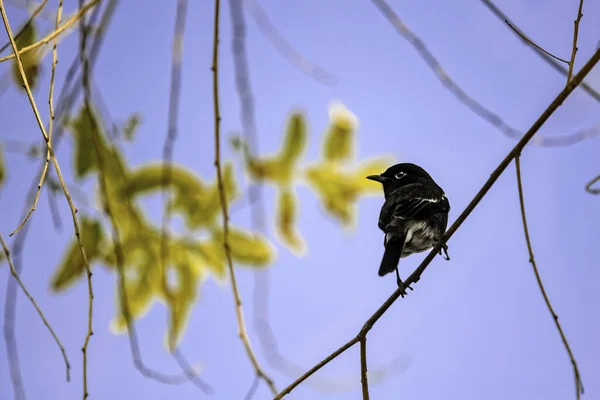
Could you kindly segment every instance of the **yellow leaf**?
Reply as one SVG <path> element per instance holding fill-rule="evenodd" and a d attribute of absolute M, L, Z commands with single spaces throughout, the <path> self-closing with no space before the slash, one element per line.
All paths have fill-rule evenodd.
<path fill-rule="evenodd" d="M 153 265 L 149 263 L 135 270 L 138 276 L 129 279 L 126 273 L 125 286 L 125 295 L 128 306 L 129 315 L 132 323 L 137 319 L 142 317 L 148 311 L 152 304 L 152 300 L 154 296 L 153 287 L 151 279 L 151 273 Z M 111 322 L 111 330 L 116 334 L 127 332 L 128 325 L 125 316 L 125 310 L 121 307 L 122 303 L 121 294 L 121 286 L 117 284 L 116 290 L 117 302 L 117 316 Z"/>
<path fill-rule="evenodd" d="M 282 186 L 286 186 L 290 184 L 292 179 L 293 173 L 292 165 L 283 159 L 276 157 L 272 157 L 268 158 L 258 158 L 250 159 L 248 165 L 248 171 L 253 179 L 260 181 L 269 181 Z"/>
<path fill-rule="evenodd" d="M 174 301 L 171 305 L 169 317 L 170 321 L 167 336 L 167 343 L 169 351 L 173 351 L 177 346 L 189 320 L 191 308 L 197 298 L 197 291 L 198 283 L 201 277 L 198 269 L 192 267 L 190 263 L 182 257 L 174 266 L 177 278 L 177 284 L 175 290 L 173 290 L 174 296 Z"/>
<path fill-rule="evenodd" d="M 238 262 L 242 264 L 254 266 L 266 266 L 274 261 L 275 254 L 275 250 L 272 244 L 266 238 L 261 235 L 245 231 L 230 227 L 228 237 L 233 261 Z M 215 230 L 213 238 L 214 243 L 221 245 L 221 250 L 224 255 L 223 242 L 223 234 L 222 230 Z"/>
<path fill-rule="evenodd" d="M 73 239 L 68 247 L 63 257 L 59 267 L 53 276 L 51 286 L 53 291 L 58 292 L 62 291 L 71 285 L 85 273 L 85 266 L 77 240 Z M 99 221 L 83 217 L 80 221 L 80 228 L 81 238 L 90 267 L 93 262 L 100 257 L 100 253 L 104 242 L 104 235 L 102 227 Z"/>
<path fill-rule="evenodd" d="M 74 119 L 70 121 L 70 127 L 74 136 L 74 162 L 75 174 L 77 178 L 81 179 L 91 172 L 97 170 L 97 159 L 96 148 L 93 135 L 96 135 L 99 142 L 103 150 L 105 145 L 102 136 L 97 130 L 100 125 L 94 111 L 89 112 L 85 104 L 81 106 L 78 114 Z"/>
<path fill-rule="evenodd" d="M 305 254 L 306 249 L 306 243 L 296 228 L 298 214 L 297 205 L 297 201 L 292 191 L 288 189 L 284 189 L 278 193 L 277 206 L 275 219 L 276 231 L 280 237 L 280 240 L 284 243 L 297 255 Z"/>
<path fill-rule="evenodd" d="M 40 70 L 40 52 L 37 50 L 33 50 L 21 55 L 21 59 L 26 78 L 30 88 L 32 91 L 36 87 Z M 25 25 L 21 33 L 15 40 L 18 50 L 35 43 L 37 34 L 33 21 Z M 24 90 L 22 80 L 16 59 L 13 59 L 12 64 L 12 73 L 14 81 L 20 88 Z"/>
<path fill-rule="evenodd" d="M 329 108 L 330 120 L 330 124 L 327 129 L 325 134 L 323 148 L 323 156 L 326 161 L 338 163 L 349 160 L 353 156 L 355 141 L 354 135 L 358 124 L 356 116 L 352 113 L 341 103 L 337 102 L 332 102 Z"/>
<path fill-rule="evenodd" d="M 307 130 L 305 117 L 299 113 L 293 113 L 288 122 L 284 139 L 282 150 L 279 158 L 289 164 L 294 164 L 306 148 L 306 142 Z"/>

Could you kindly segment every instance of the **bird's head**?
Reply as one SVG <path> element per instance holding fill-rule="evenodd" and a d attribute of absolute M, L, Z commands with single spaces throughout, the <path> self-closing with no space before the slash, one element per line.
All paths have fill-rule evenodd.
<path fill-rule="evenodd" d="M 365 178 L 379 182 L 383 185 L 384 192 L 386 195 L 401 187 L 414 183 L 421 182 L 434 182 L 431 177 L 424 169 L 417 165 L 410 163 L 401 163 L 389 167 L 386 171 L 379 175 L 370 175 Z"/>

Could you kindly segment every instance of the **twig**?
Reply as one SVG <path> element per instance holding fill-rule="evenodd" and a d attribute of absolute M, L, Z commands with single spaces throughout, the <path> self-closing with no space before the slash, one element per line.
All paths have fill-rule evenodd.
<path fill-rule="evenodd" d="M 15 36 L 14 35 L 15 40 L 18 40 L 19 38 L 25 30 L 34 20 L 43 9 L 47 3 L 49 1 L 47 0 L 43 0 L 34 10 L 31 14 L 27 21 L 25 23 L 22 28 L 21 27 Z M 6 42 L 1 48 L 0 46 L 0 54 L 10 46 L 10 42 Z"/>
<path fill-rule="evenodd" d="M 506 19 L 505 18 L 505 23 L 516 33 L 524 40 L 535 48 L 549 56 L 553 58 L 566 64 L 571 64 L 566 60 L 556 56 L 542 48 L 515 27 Z"/>
<path fill-rule="evenodd" d="M 62 221 L 60 217 L 60 213 L 58 207 L 55 194 L 51 191 L 46 191 L 51 218 L 53 222 L 54 228 L 56 233 L 62 232 Z M 74 193 L 73 196 L 76 200 L 78 198 Z"/>
<path fill-rule="evenodd" d="M 87 349 L 90 339 L 93 334 L 92 326 L 93 308 L 92 272 L 82 243 L 77 215 L 77 210 L 72 200 L 63 178 L 57 158 L 56 158 L 51 144 L 40 116 L 27 80 L 20 55 L 15 42 L 2 0 L 0 0 L 0 10 L 5 28 L 15 55 L 21 78 L 39 127 L 46 142 L 47 149 L 50 153 L 54 167 L 71 210 L 75 232 L 87 274 L 88 290 L 88 320 L 86 337 L 82 348 L 83 358 L 84 377 L 86 377 L 87 371 Z"/>
<path fill-rule="evenodd" d="M 529 258 L 531 264 L 539 287 L 549 311 L 552 316 L 563 343 L 570 359 L 573 369 L 576 391 L 576 398 L 580 400 L 580 394 L 585 393 L 578 366 L 569 344 L 556 314 L 551 304 L 541 279 L 534 256 L 528 226 L 525 208 L 523 190 L 521 169 L 520 166 L 520 155 L 516 155 L 515 161 L 519 199 L 523 226 Z"/>
<path fill-rule="evenodd" d="M 51 71 L 51 75 L 48 101 L 49 107 L 49 127 L 48 132 L 49 142 L 52 143 L 53 124 L 55 116 L 54 113 L 53 101 L 54 85 L 57 60 L 57 40 L 55 37 L 53 47 L 53 57 Z M 13 232 L 8 235 L 11 237 L 21 229 L 35 210 L 38 202 L 42 187 L 48 171 L 48 167 L 50 159 L 50 151 L 47 150 L 46 155 L 46 159 L 38 185 L 38 186 L 31 209 L 23 220 Z M 55 29 L 58 29 L 62 17 L 63 1 L 61 0 L 59 2 L 56 16 Z M 41 4 L 44 5 L 47 0 Z"/>
<path fill-rule="evenodd" d="M 569 67 L 567 77 L 567 83 L 570 81 L 572 76 L 574 65 L 576 54 L 578 50 L 577 43 L 578 36 L 579 26 L 580 21 L 583 15 L 582 12 L 583 0 L 580 0 L 579 4 L 578 13 L 576 18 L 574 22 L 574 30 L 572 50 L 571 58 L 569 63 Z"/>
<path fill-rule="evenodd" d="M 171 79 L 168 118 L 168 131 L 164 141 L 163 150 L 162 188 L 163 204 L 163 210 L 161 236 L 160 259 L 159 263 L 161 276 L 162 288 L 165 293 L 171 308 L 171 312 L 174 312 L 174 298 L 167 281 L 166 264 L 168 260 L 168 250 L 170 238 L 169 229 L 172 208 L 169 184 L 171 183 L 173 150 L 177 138 L 179 105 L 181 90 L 181 69 L 183 53 L 183 43 L 188 3 L 188 0 L 178 0 L 172 49 L 172 56 Z"/>
<path fill-rule="evenodd" d="M 361 376 L 361 384 L 362 388 L 363 400 L 369 400 L 369 390 L 367 372 L 367 366 L 366 343 L 366 335 L 360 338 L 360 354 Z"/>
<path fill-rule="evenodd" d="M 444 70 L 438 61 L 434 56 L 427 48 L 421 39 L 412 32 L 401 20 L 385 0 L 371 0 L 384 16 L 391 23 L 401 36 L 405 38 L 415 49 L 446 88 L 461 102 L 477 115 L 490 123 L 507 137 L 518 140 L 524 136 L 522 132 L 510 126 L 505 122 L 496 114 L 479 103 L 461 88 Z M 592 130 L 588 129 L 562 136 L 542 137 L 538 137 L 530 144 L 538 146 L 548 147 L 569 146 L 596 136 L 600 135 L 600 128 Z"/>
<path fill-rule="evenodd" d="M 251 385 L 245 397 L 244 396 L 244 400 L 251 400 L 254 396 L 258 388 L 260 381 L 260 377 L 256 374 Z"/>
<path fill-rule="evenodd" d="M 54 30 L 49 34 L 43 38 L 33 44 L 20 49 L 18 52 L 19 56 L 21 56 L 25 53 L 46 44 L 51 40 L 58 36 L 64 31 L 77 21 L 84 15 L 86 11 L 95 6 L 100 0 L 92 0 L 82 8 L 72 17 L 57 29 Z M 15 58 L 15 53 L 5 57 L 0 58 L 0 63 Z"/>
<path fill-rule="evenodd" d="M 600 60 L 600 49 L 598 49 L 589 60 L 533 124 L 527 132 L 495 169 L 479 191 L 444 235 L 443 242 L 447 242 L 473 211 L 512 161 L 520 154 L 523 149 L 544 124 L 589 73 Z M 281 399 L 314 373 L 351 347 L 367 335 L 374 325 L 400 296 L 401 290 L 397 289 L 365 323 L 357 335 L 296 380 L 276 396 L 274 400 Z M 437 254 L 433 248 L 417 268 L 406 280 L 406 285 L 418 282 L 422 274 Z"/>
<path fill-rule="evenodd" d="M 120 299 L 123 315 L 127 325 L 129 341 L 134 365 L 139 372 L 145 377 L 164 384 L 176 385 L 192 381 L 199 388 L 207 393 L 212 392 L 212 388 L 198 377 L 191 367 L 185 367 L 183 375 L 168 375 L 153 370 L 146 366 L 141 356 L 138 339 L 129 306 L 125 284 L 125 277 L 124 254 L 117 223 L 108 197 L 108 193 L 105 169 L 106 162 L 105 157 L 105 150 L 100 142 L 98 137 L 100 130 L 95 117 L 92 113 L 90 63 L 86 53 L 87 34 L 88 30 L 86 26 L 80 26 L 81 37 L 80 50 L 80 60 L 82 67 L 82 85 L 84 92 L 84 105 L 89 119 L 93 126 L 92 137 L 97 156 L 101 190 L 103 202 L 103 209 L 111 224 L 117 269 Z M 180 364 L 187 363 L 183 355 L 178 353 L 176 359 Z M 83 19 L 80 24 L 83 25 Z"/>
<path fill-rule="evenodd" d="M 332 87 L 337 84 L 337 79 L 334 75 L 323 68 L 314 64 L 307 59 L 291 45 L 272 23 L 267 14 L 257 0 L 243 0 L 246 9 L 254 20 L 260 30 L 282 57 L 286 58 L 290 63 L 302 72 L 319 82 L 327 86 Z"/>
<path fill-rule="evenodd" d="M 229 241 L 228 210 L 226 195 L 223 183 L 220 158 L 220 124 L 221 120 L 219 103 L 218 68 L 219 27 L 220 5 L 220 0 L 215 0 L 214 31 L 212 62 L 211 70 L 213 75 L 213 90 L 214 112 L 215 134 L 215 159 L 214 163 L 216 170 L 219 195 L 222 212 L 223 224 L 223 245 L 227 260 L 229 276 L 230 277 L 235 306 L 238 328 L 238 334 L 243 344 L 247 354 L 258 376 L 267 383 L 273 395 L 277 395 L 277 390 L 272 379 L 265 374 L 261 367 L 251 346 L 249 338 L 245 327 L 241 297 L 238 290 Z"/>
<path fill-rule="evenodd" d="M 25 399 L 25 390 L 20 366 L 15 323 L 17 298 L 17 283 L 13 280 L 8 280 L 4 303 L 4 313 L 3 330 L 8 362 L 8 368 L 15 399 Z M 75 57 L 69 68 L 63 85 L 60 92 L 56 113 L 59 123 L 56 128 L 55 137 L 53 141 L 53 149 L 57 151 L 63 137 L 62 133 L 65 127 L 61 116 L 69 112 L 80 91 L 81 85 L 71 87 L 76 75 L 79 64 L 79 56 Z M 102 47 L 104 37 L 103 33 L 109 25 L 119 0 L 109 0 L 105 8 L 91 48 L 89 59 L 91 70 L 95 63 Z M 26 224 L 23 228 L 15 237 L 12 248 L 13 260 L 17 272 L 22 271 L 23 267 L 21 260 L 24 247 L 31 224 Z M 27 198 L 33 198 L 37 189 L 37 177 L 31 184 L 27 192 Z M 100 6 L 91 11 L 90 24 L 100 15 Z M 24 218 L 29 208 L 23 209 L 21 218 Z M 38 176 L 46 163 L 41 163 Z"/>
<path fill-rule="evenodd" d="M 280 351 L 277 338 L 270 323 L 269 303 L 270 283 L 270 275 L 268 270 L 254 272 L 253 307 L 253 327 L 258 336 L 260 345 L 265 358 L 270 367 L 290 379 L 294 379 L 306 369 L 289 359 Z M 348 382 L 356 382 L 354 374 L 343 377 L 314 377 L 309 381 L 305 383 L 306 387 L 320 393 L 329 394 L 335 393 L 349 388 Z M 395 356 L 392 360 L 371 368 L 371 385 L 378 384 L 399 372 L 398 364 L 402 361 L 403 356 Z"/>
<path fill-rule="evenodd" d="M 48 321 L 40 308 L 21 280 L 15 268 L 11 258 L 9 250 L 1 233 L 0 234 L 0 241 L 12 274 L 15 279 L 36 310 L 43 322 L 54 339 L 62 354 L 65 363 L 66 371 L 66 380 L 70 382 L 70 372 L 71 366 L 65 349 L 54 330 Z"/>
<path fill-rule="evenodd" d="M 588 193 L 596 195 L 596 194 L 600 194 L 600 188 L 593 189 L 592 186 L 593 185 L 597 182 L 600 181 L 600 175 L 598 175 L 598 176 L 590 181 L 586 186 L 586 190 Z"/>
<path fill-rule="evenodd" d="M 566 76 L 568 75 L 568 69 L 560 63 L 540 52 L 534 52 L 557 71 Z M 507 15 L 502 12 L 491 0 L 480 0 L 483 4 L 490 12 L 500 20 L 504 21 L 509 19 Z M 600 92 L 597 91 L 591 86 L 585 82 L 580 83 L 580 88 L 597 101 L 600 102 Z M 519 36 L 522 41 L 530 48 L 528 41 L 521 36 Z M 513 22 L 512 25 L 518 32 L 523 32 Z"/>

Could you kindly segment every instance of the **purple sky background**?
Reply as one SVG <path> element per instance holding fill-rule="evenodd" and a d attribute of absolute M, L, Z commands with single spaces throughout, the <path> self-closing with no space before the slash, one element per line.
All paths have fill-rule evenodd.
<path fill-rule="evenodd" d="M 515 172 L 512 164 L 448 244 L 451 262 L 436 258 L 407 298 L 395 303 L 369 334 L 369 367 L 373 369 L 400 356 L 404 369 L 371 389 L 371 399 L 534 399 L 559 400 L 575 398 L 570 362 L 540 293 L 528 259 L 519 210 Z M 294 108 L 306 111 L 309 123 L 309 146 L 304 162 L 317 160 L 329 102 L 339 98 L 359 119 L 357 159 L 390 154 L 400 161 L 415 162 L 428 170 L 450 197 L 452 223 L 515 143 L 457 101 L 408 44 L 369 1 L 309 0 L 298 2 L 270 0 L 261 3 L 283 35 L 307 57 L 335 74 L 340 82 L 332 89 L 316 83 L 282 58 L 247 17 L 249 61 L 261 153 L 277 150 L 287 116 Z M 376 223 L 383 196 L 360 201 L 356 229 L 347 233 L 325 216 L 313 191 L 302 185 L 296 189 L 302 206 L 298 228 L 308 243 L 308 253 L 299 259 L 279 244 L 268 227 L 278 251 L 276 263 L 271 266 L 270 314 L 282 353 L 307 370 L 358 332 L 364 322 L 396 288 L 394 277 L 377 277 L 383 239 Z M 600 138 L 565 148 L 526 147 L 521 161 L 533 248 L 547 290 L 578 361 L 586 389 L 585 400 L 600 399 L 600 335 L 598 247 L 600 199 L 584 192 L 585 184 L 600 172 Z M 389 1 L 400 17 L 425 43 L 452 78 L 481 103 L 498 113 L 507 123 L 525 131 L 565 86 L 565 78 L 542 61 L 478 1 Z M 144 120 L 135 143 L 125 148 L 131 166 L 160 159 L 166 132 L 175 2 L 128 0 L 120 2 L 94 73 L 114 120 L 122 120 L 134 112 L 141 112 Z M 29 224 L 33 224 L 25 249 L 23 279 L 66 346 L 72 365 L 72 383 L 65 383 L 62 356 L 31 305 L 19 290 L 17 313 L 17 340 L 28 399 L 74 399 L 82 397 L 80 348 L 86 332 L 87 288 L 83 281 L 60 295 L 50 294 L 49 283 L 65 246 L 74 237 L 67 202 L 58 197 L 64 231 L 55 233 L 44 194 Z M 214 399 L 242 399 L 255 376 L 239 340 L 230 288 L 209 278 L 203 284 L 180 348 L 190 360 L 203 364 L 203 376 L 215 389 Z M 210 70 L 214 3 L 191 0 L 184 43 L 183 84 L 175 159 L 210 180 L 214 179 L 212 83 Z M 114 336 L 108 328 L 115 311 L 115 274 L 96 267 L 94 277 L 95 300 L 94 335 L 90 344 L 90 399 L 186 399 L 206 397 L 192 385 L 166 386 L 143 378 L 133 367 L 126 335 Z M 496 4 L 537 43 L 562 58 L 569 58 L 578 1 L 506 0 Z M 5 237 L 18 225 L 25 194 L 39 166 L 20 155 L 4 152 L 9 181 L 0 191 L 0 230 Z M 239 105 L 234 83 L 229 10 L 225 0 L 221 22 L 221 104 L 224 136 L 240 130 Z M 0 100 L 0 138 L 42 143 L 26 96 L 11 87 Z M 136 326 L 146 364 L 165 373 L 180 371 L 163 347 L 166 317 L 165 308 L 157 303 Z M 566 134 L 598 123 L 599 104 L 578 89 L 538 133 L 543 136 Z M 319 371 L 318 376 L 352 383 L 344 391 L 327 396 L 302 385 L 286 399 L 360 399 L 358 346 Z M 600 39 L 600 3 L 586 1 L 580 29 L 576 71 L 589 59 Z M 267 365 L 251 325 L 253 277 L 250 269 L 239 267 L 237 273 L 251 339 L 262 363 L 281 389 L 292 381 Z M 74 32 L 59 46 L 58 88 L 77 49 L 78 37 Z M 0 347 L 0 399 L 13 398 L 4 343 Z M 46 59 L 42 84 L 34 94 L 45 121 L 51 56 Z M 158 194 L 146 203 L 149 214 L 159 224 L 163 201 Z M 62 147 L 57 157 L 70 183 L 70 144 Z M 407 277 L 425 255 L 403 259 L 400 272 Z M 26 12 L 7 6 L 13 28 L 26 19 Z M 250 227 L 248 209 L 234 215 L 233 224 Z M 600 67 L 596 67 L 587 81 L 600 91 Z M 0 272 L 0 290 L 3 295 L 10 275 L 7 265 Z M 274 190 L 264 189 L 267 209 L 274 209 Z M 267 387 L 261 384 L 254 399 L 271 399 Z M 76 1 L 66 2 L 67 14 L 76 9 Z M 223 157 L 237 160 L 227 145 Z M 94 200 L 93 187 L 86 185 L 89 200 Z M 3 63 L 0 73 L 8 71 L 11 63 Z"/>

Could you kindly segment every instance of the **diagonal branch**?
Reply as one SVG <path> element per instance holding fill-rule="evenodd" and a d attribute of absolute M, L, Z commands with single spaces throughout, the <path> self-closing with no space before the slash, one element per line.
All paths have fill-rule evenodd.
<path fill-rule="evenodd" d="M 415 49 L 446 88 L 461 102 L 477 115 L 487 121 L 507 137 L 518 140 L 524 136 L 522 132 L 509 125 L 498 115 L 489 109 L 485 107 L 472 97 L 453 80 L 444 70 L 439 62 L 435 57 L 427 48 L 423 41 L 408 28 L 385 0 L 371 0 L 384 16 L 394 27 L 402 37 L 408 41 Z M 581 130 L 564 136 L 544 137 L 538 137 L 532 143 L 532 145 L 547 147 L 569 146 L 577 143 L 600 135 L 600 127 Z"/>
<path fill-rule="evenodd" d="M 595 183 L 600 181 L 600 175 L 598 175 L 598 176 L 591 180 L 586 186 L 586 188 L 585 188 L 588 193 L 593 194 L 595 195 L 600 194 L 600 188 L 592 188 L 592 187 Z"/>
<path fill-rule="evenodd" d="M 25 30 L 31 24 L 32 24 L 35 19 L 45 6 L 47 4 L 48 0 L 43 0 L 33 11 L 28 19 L 19 30 L 15 36 L 14 35 L 15 40 L 18 40 L 19 38 Z M 0 54 L 10 46 L 10 42 L 6 42 L 1 48 L 0 46 Z"/>
<path fill-rule="evenodd" d="M 554 55 L 535 43 L 534 41 L 529 38 L 523 33 L 521 32 L 506 19 L 505 18 L 505 23 L 526 42 L 538 50 L 550 57 L 554 59 L 562 62 L 566 64 L 570 64 L 569 61 L 563 59 Z"/>
<path fill-rule="evenodd" d="M 525 208 L 523 191 L 522 178 L 520 164 L 520 156 L 516 155 L 515 161 L 520 207 L 523 225 L 527 248 L 529 255 L 529 260 L 532 265 L 536 280 L 548 309 L 553 318 L 555 324 L 572 364 L 576 389 L 576 398 L 580 400 L 580 394 L 585 393 L 578 366 L 569 344 L 556 314 L 551 304 L 541 279 L 534 256 L 528 226 Z"/>
<path fill-rule="evenodd" d="M 242 302 L 237 285 L 229 241 L 229 229 L 228 224 L 229 220 L 226 194 L 224 189 L 221 166 L 220 129 L 221 115 L 220 117 L 218 74 L 218 55 L 219 33 L 220 0 L 215 0 L 214 31 L 212 62 L 211 68 L 213 75 L 213 90 L 215 134 L 215 159 L 214 163 L 216 170 L 220 203 L 222 212 L 223 224 L 223 245 L 227 260 L 228 270 L 234 297 L 239 336 L 258 377 L 266 382 L 274 396 L 277 394 L 277 390 L 272 380 L 262 369 L 251 346 L 244 321 Z"/>
<path fill-rule="evenodd" d="M 51 40 L 58 36 L 81 18 L 82 18 L 86 11 L 95 6 L 101 0 L 93 0 L 88 3 L 82 8 L 72 17 L 57 29 L 54 30 L 49 34 L 43 38 L 36 42 L 19 50 L 18 51 L 18 55 L 21 56 L 25 53 L 46 44 Z M 0 58 L 0 63 L 15 58 L 15 53 L 8 56 Z"/>
<path fill-rule="evenodd" d="M 453 224 L 444 235 L 443 242 L 447 242 L 469 216 L 492 187 L 511 162 L 516 158 L 544 124 L 583 80 L 600 60 L 600 49 L 598 49 L 584 66 L 558 95 L 508 154 L 491 174 L 489 178 Z M 365 323 L 357 335 L 312 368 L 287 387 L 273 399 L 280 400 L 306 379 L 365 337 L 375 324 L 400 296 L 401 290 L 397 289 Z M 437 253 L 434 248 L 411 275 L 405 280 L 405 286 L 418 282 L 423 272 L 429 265 Z"/>
<path fill-rule="evenodd" d="M 0 233 L 0 240 L 5 256 L 10 268 L 11 273 L 16 281 L 32 304 L 55 341 L 61 352 L 65 363 L 66 371 L 66 380 L 70 382 L 70 372 L 71 366 L 65 349 L 54 330 L 46 318 L 44 314 L 33 297 L 22 282 L 12 261 L 11 255 L 2 235 Z"/>
<path fill-rule="evenodd" d="M 302 72 L 319 82 L 327 86 L 332 87 L 337 84 L 337 79 L 334 75 L 323 68 L 314 64 L 307 59 L 291 45 L 272 23 L 263 7 L 260 4 L 258 0 L 243 0 L 246 9 L 254 20 L 259 29 L 263 34 L 271 43 L 281 56 L 285 58 L 294 66 Z"/>

